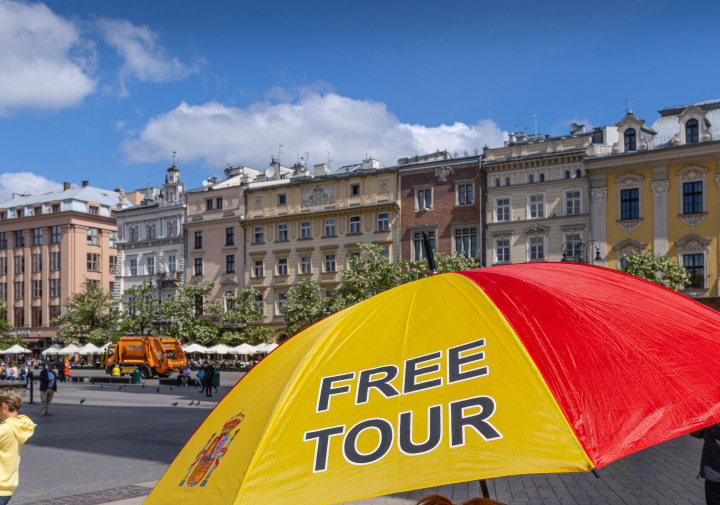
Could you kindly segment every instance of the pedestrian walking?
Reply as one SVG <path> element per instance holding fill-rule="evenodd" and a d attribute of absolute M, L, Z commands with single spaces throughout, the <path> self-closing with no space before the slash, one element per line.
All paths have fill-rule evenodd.
<path fill-rule="evenodd" d="M 205 393 L 206 397 L 212 397 L 213 380 L 215 373 L 214 367 L 206 362 L 203 366 L 204 375 L 203 380 L 203 390 Z"/>
<path fill-rule="evenodd" d="M 40 383 L 41 407 L 41 416 L 53 416 L 49 411 L 49 406 L 55 393 L 57 392 L 57 376 L 54 370 L 54 365 L 50 362 L 45 369 L 42 370 L 39 377 Z"/>
<path fill-rule="evenodd" d="M 690 433 L 690 435 L 696 438 L 704 439 L 704 443 L 702 451 L 699 477 L 705 479 L 705 492 L 707 505 L 720 505 L 720 424 L 716 424 Z"/>
<path fill-rule="evenodd" d="M 66 377 L 70 377 L 71 376 L 70 363 L 69 359 L 66 357 L 64 360 L 65 365 L 64 374 L 62 382 L 66 382 Z"/>
<path fill-rule="evenodd" d="M 0 393 L 0 505 L 4 505 L 9 502 L 19 482 L 19 468 L 22 446 L 33 434 L 36 426 L 27 416 L 19 415 L 19 411 L 22 406 L 22 398 L 16 390 L 11 388 L 1 388 Z"/>
<path fill-rule="evenodd" d="M 64 382 L 65 367 L 65 363 L 61 358 L 57 363 L 57 380 L 60 382 Z"/>

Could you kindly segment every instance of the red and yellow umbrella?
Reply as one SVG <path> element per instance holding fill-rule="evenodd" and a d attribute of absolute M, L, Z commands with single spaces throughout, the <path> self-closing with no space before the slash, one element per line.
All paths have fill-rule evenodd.
<path fill-rule="evenodd" d="M 220 402 L 177 457 L 145 503 L 150 504 L 204 503 L 233 504 L 292 503 L 296 505 L 329 504 L 401 491 L 514 474 L 595 470 L 625 455 L 720 420 L 720 314 L 677 293 L 625 274 L 600 267 L 548 263 L 507 266 L 430 277 L 389 291 L 333 315 L 296 335 L 265 358 Z"/>

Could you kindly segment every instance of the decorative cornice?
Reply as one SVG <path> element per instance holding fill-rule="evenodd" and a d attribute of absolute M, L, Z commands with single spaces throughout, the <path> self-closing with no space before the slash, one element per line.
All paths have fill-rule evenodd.
<path fill-rule="evenodd" d="M 689 214 L 680 214 L 679 216 L 683 223 L 690 226 L 694 232 L 696 226 L 702 222 L 707 215 L 707 211 L 703 213 Z"/>
<path fill-rule="evenodd" d="M 679 252 L 704 252 L 708 250 L 712 240 L 701 235 L 692 233 L 687 235 L 675 242 Z"/>
<path fill-rule="evenodd" d="M 632 231 L 638 227 L 643 222 L 643 217 L 638 219 L 620 220 L 617 221 L 618 226 L 622 229 L 626 231 L 631 235 Z"/>

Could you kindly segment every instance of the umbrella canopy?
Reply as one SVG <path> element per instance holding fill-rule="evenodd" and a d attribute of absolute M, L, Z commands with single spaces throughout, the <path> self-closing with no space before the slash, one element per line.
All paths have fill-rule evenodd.
<path fill-rule="evenodd" d="M 229 346 L 222 344 L 218 344 L 207 349 L 206 352 L 212 354 L 227 354 L 231 352 L 231 348 Z"/>
<path fill-rule="evenodd" d="M 69 355 L 76 354 L 80 352 L 80 347 L 74 344 L 71 344 L 57 351 L 57 354 L 62 355 Z"/>
<path fill-rule="evenodd" d="M 187 344 L 183 349 L 184 353 L 194 353 L 199 352 L 204 353 L 209 352 L 207 348 L 199 344 L 193 343 L 189 344 Z"/>
<path fill-rule="evenodd" d="M 256 348 L 246 343 L 243 343 L 231 349 L 232 354 L 233 353 L 245 355 L 249 355 L 257 353 Z"/>
<path fill-rule="evenodd" d="M 92 343 L 88 343 L 78 349 L 77 353 L 80 354 L 86 354 L 90 353 L 92 354 L 96 354 L 100 352 L 100 349 Z"/>
<path fill-rule="evenodd" d="M 264 353 L 268 352 L 267 349 L 267 348 L 269 344 L 265 342 L 256 345 L 255 348 L 255 352 L 258 353 Z"/>
<path fill-rule="evenodd" d="M 371 496 L 512 474 L 593 470 L 640 449 L 720 421 L 720 314 L 682 295 L 633 276 L 605 268 L 557 263 L 530 263 L 433 276 L 401 286 L 332 315 L 291 338 L 252 369 L 214 409 L 179 454 L 145 502 L 150 505 L 189 502 L 217 503 L 286 503 L 314 505 L 344 502 Z"/>
<path fill-rule="evenodd" d="M 266 345 L 264 352 L 268 353 L 279 347 L 279 345 L 275 343 L 270 343 Z"/>
<path fill-rule="evenodd" d="M 50 347 L 49 348 L 44 350 L 41 354 L 45 356 L 53 354 L 57 354 L 58 352 L 61 348 L 59 345 L 55 344 Z"/>
<path fill-rule="evenodd" d="M 109 342 L 105 344 L 98 349 L 98 353 L 102 353 L 106 352 L 109 346 L 110 344 L 111 346 L 111 342 Z"/>
<path fill-rule="evenodd" d="M 23 347 L 19 345 L 16 344 L 5 350 L 1 350 L 0 353 L 5 354 L 31 353 L 32 351 Z"/>

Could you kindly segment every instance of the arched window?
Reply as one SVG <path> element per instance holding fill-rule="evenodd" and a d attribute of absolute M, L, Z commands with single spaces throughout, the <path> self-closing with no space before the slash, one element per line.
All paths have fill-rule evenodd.
<path fill-rule="evenodd" d="M 544 182 L 545 180 L 545 175 L 546 174 L 542 173 L 541 172 L 539 180 L 540 182 Z"/>
<path fill-rule="evenodd" d="M 625 147 L 625 151 L 628 152 L 632 151 L 636 151 L 636 130 L 632 128 L 625 131 L 624 135 Z"/>
<path fill-rule="evenodd" d="M 507 177 L 505 179 L 505 186 L 510 186 L 510 179 L 511 178 Z"/>
<path fill-rule="evenodd" d="M 686 122 L 686 143 L 695 143 L 699 142 L 699 134 L 698 121 L 694 119 L 691 119 Z"/>
<path fill-rule="evenodd" d="M 167 201 L 169 202 L 173 202 L 174 200 L 174 192 L 172 191 L 168 191 L 167 195 Z"/>
<path fill-rule="evenodd" d="M 582 177 L 582 173 L 580 169 L 577 169 L 576 172 L 576 177 L 578 178 Z"/>
<path fill-rule="evenodd" d="M 500 178 L 497 178 L 495 181 L 495 187 L 500 187 Z"/>
<path fill-rule="evenodd" d="M 535 175 L 531 174 L 529 176 L 529 183 L 534 183 L 534 176 Z"/>
<path fill-rule="evenodd" d="M 167 227 L 166 236 L 170 237 L 175 235 L 175 221 L 168 221 L 167 223 Z"/>
<path fill-rule="evenodd" d="M 565 172 L 565 179 L 570 179 L 570 172 L 571 171 L 567 170 Z"/>

